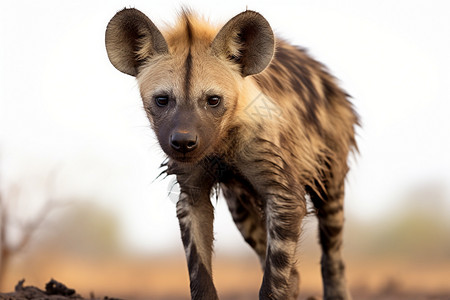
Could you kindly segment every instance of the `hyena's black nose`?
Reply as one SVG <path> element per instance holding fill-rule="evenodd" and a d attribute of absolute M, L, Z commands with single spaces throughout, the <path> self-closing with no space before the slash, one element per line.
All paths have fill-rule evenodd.
<path fill-rule="evenodd" d="M 175 150 L 180 152 L 185 153 L 192 151 L 197 148 L 198 142 L 198 138 L 196 134 L 188 131 L 176 131 L 171 135 L 170 140 L 171 147 Z"/>

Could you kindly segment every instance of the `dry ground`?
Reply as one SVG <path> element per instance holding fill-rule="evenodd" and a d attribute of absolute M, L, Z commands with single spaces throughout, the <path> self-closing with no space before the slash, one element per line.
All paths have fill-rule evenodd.
<path fill-rule="evenodd" d="M 16 261 L 11 267 L 3 286 L 2 292 L 12 292 L 18 281 L 25 277 L 28 284 L 43 288 L 50 278 L 54 278 L 77 290 L 78 294 L 88 298 L 98 296 L 100 300 L 106 295 L 123 299 L 162 300 L 189 299 L 189 286 L 187 270 L 183 255 L 179 255 L 142 259 L 106 258 L 88 259 L 84 257 L 63 257 L 55 255 L 32 261 Z M 437 262 L 411 261 L 387 258 L 376 258 L 361 260 L 348 260 L 348 280 L 354 299 L 384 299 L 388 300 L 401 299 L 450 299 L 450 262 Z M 262 277 L 257 260 L 253 257 L 220 257 L 214 261 L 214 278 L 221 299 L 238 300 L 250 300 L 257 299 L 257 293 Z M 303 258 L 298 264 L 301 274 L 301 299 L 321 295 L 321 284 L 318 261 Z M 20 299 L 18 298 L 7 298 L 4 293 L 0 299 Z"/>

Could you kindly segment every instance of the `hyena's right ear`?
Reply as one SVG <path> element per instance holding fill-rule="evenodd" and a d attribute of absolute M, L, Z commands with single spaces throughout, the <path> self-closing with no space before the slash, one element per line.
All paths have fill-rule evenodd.
<path fill-rule="evenodd" d="M 166 41 L 161 33 L 151 20 L 144 14 L 136 9 L 124 9 L 115 14 L 107 26 L 105 37 L 106 50 L 109 58 L 114 67 L 124 73 L 134 76 L 138 74 L 139 67 L 143 65 L 147 59 L 153 56 L 167 54 L 168 52 L 168 46 Z"/>
<path fill-rule="evenodd" d="M 268 22 L 263 16 L 256 12 L 247 10 L 235 16 L 226 23 L 215 37 L 211 45 L 213 54 L 219 57 L 233 61 L 240 65 L 242 76 L 254 75 L 264 70 L 269 64 L 274 54 L 275 43 L 274 39 L 274 35 Z"/>

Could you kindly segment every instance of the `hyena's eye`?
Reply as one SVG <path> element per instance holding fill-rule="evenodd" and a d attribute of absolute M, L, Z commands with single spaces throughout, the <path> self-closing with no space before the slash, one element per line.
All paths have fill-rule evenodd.
<path fill-rule="evenodd" d="M 208 105 L 211 107 L 215 107 L 219 105 L 221 101 L 221 97 L 216 95 L 212 96 L 209 96 L 207 100 Z"/>
<path fill-rule="evenodd" d="M 160 107 L 162 107 L 167 106 L 169 101 L 169 97 L 167 96 L 156 96 L 155 99 L 156 104 Z"/>

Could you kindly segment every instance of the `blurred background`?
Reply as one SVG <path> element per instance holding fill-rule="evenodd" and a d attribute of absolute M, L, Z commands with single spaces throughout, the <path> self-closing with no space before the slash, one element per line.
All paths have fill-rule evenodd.
<path fill-rule="evenodd" d="M 349 93 L 364 125 L 358 131 L 359 154 L 350 158 L 351 169 L 347 181 L 344 253 L 347 263 L 349 285 L 356 299 L 396 299 L 392 295 L 409 299 L 450 299 L 450 45 L 450 3 L 446 1 L 356 1 L 229 1 L 214 3 L 203 1 L 56 1 L 2 1 L 0 19 L 0 292 L 11 291 L 18 280 L 41 287 L 51 278 L 61 281 L 86 296 L 92 293 L 130 299 L 187 299 L 189 295 L 188 275 L 175 212 L 176 187 L 172 188 L 173 179 L 156 179 L 163 156 L 143 111 L 135 79 L 117 71 L 109 62 L 104 45 L 104 34 L 107 23 L 116 12 L 125 7 L 135 7 L 147 14 L 160 28 L 173 23 L 183 3 L 219 25 L 247 8 L 263 13 L 278 35 L 309 50 L 313 57 L 325 63 Z M 233 299 L 255 299 L 262 277 L 258 261 L 235 228 L 223 198 L 216 202 L 214 277 L 220 295 Z M 298 259 L 302 284 L 302 299 L 311 295 L 321 295 L 320 260 L 315 219 L 309 216 L 305 221 Z"/>

